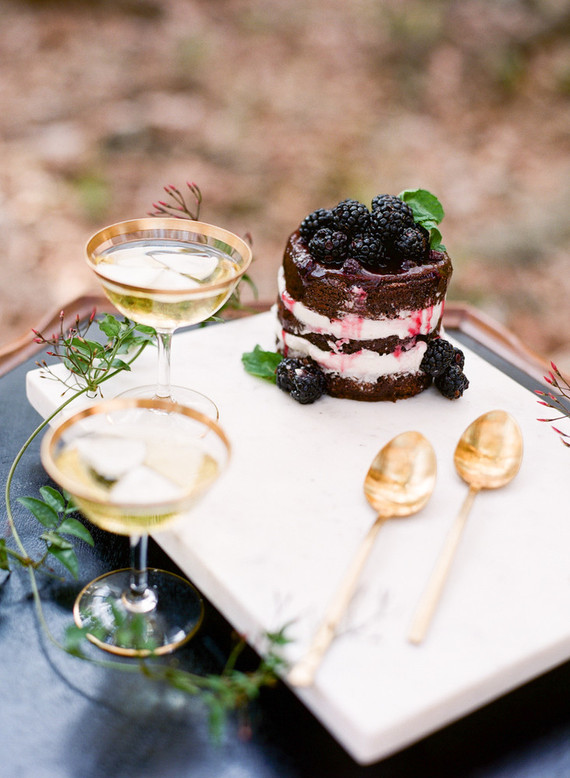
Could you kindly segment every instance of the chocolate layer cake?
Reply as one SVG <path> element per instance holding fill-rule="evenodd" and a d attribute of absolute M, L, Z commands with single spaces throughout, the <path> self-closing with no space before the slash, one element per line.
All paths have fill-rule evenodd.
<path fill-rule="evenodd" d="M 344 201 L 331 211 L 320 211 L 310 215 L 288 240 L 279 274 L 277 349 L 287 357 L 310 357 L 323 369 L 329 394 L 335 397 L 374 401 L 407 398 L 427 388 L 433 380 L 420 366 L 429 341 L 438 337 L 447 287 L 452 271 L 451 261 L 445 250 L 430 250 L 428 232 L 413 220 L 405 208 L 403 221 L 396 215 L 390 220 L 377 227 L 373 220 L 381 221 L 373 207 L 368 222 L 363 207 L 355 201 Z M 346 216 L 352 214 L 352 224 L 337 218 L 342 205 Z M 359 217 L 357 205 L 365 223 L 353 224 Z M 381 195 L 385 202 L 397 198 Z"/>

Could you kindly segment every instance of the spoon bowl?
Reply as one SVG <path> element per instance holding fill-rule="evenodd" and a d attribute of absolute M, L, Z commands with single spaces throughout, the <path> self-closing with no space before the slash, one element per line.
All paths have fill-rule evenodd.
<path fill-rule="evenodd" d="M 382 524 L 390 518 L 408 516 L 420 510 L 427 503 L 435 485 L 436 473 L 436 458 L 433 448 L 424 436 L 417 432 L 406 432 L 397 436 L 384 446 L 373 460 L 364 481 L 364 489 L 367 500 L 377 512 L 377 517 L 365 536 L 351 561 L 338 589 L 329 604 L 307 652 L 293 667 L 288 675 L 288 681 L 295 686 L 311 686 L 321 660 L 333 639 L 339 622 L 350 602 L 360 575 L 373 546 L 375 538 Z"/>
<path fill-rule="evenodd" d="M 411 642 L 419 645 L 424 639 L 439 600 L 472 505 L 475 497 L 480 490 L 500 488 L 509 483 L 519 471 L 523 454 L 523 438 L 518 424 L 505 410 L 494 410 L 484 414 L 471 423 L 463 433 L 455 449 L 454 462 L 458 474 L 470 487 L 461 509 L 449 532 L 415 614 L 408 637 Z"/>
<path fill-rule="evenodd" d="M 364 489 L 366 498 L 379 515 L 389 517 L 405 517 L 417 512 L 426 504 L 434 488 L 437 468 L 435 454 L 431 445 L 421 433 L 410 431 L 401 434 L 394 438 L 379 451 L 372 463 L 365 478 Z"/>
<path fill-rule="evenodd" d="M 520 467 L 522 459 L 523 444 L 521 431 L 515 420 L 506 411 L 496 410 L 484 414 L 471 423 L 461 437 L 455 450 L 454 461 L 457 471 L 464 481 L 474 489 L 492 489 L 504 486 L 515 477 Z"/>

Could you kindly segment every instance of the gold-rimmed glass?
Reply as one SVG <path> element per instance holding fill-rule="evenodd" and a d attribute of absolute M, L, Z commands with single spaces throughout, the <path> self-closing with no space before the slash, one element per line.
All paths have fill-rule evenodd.
<path fill-rule="evenodd" d="M 169 653 L 189 639 L 199 627 L 203 614 L 202 598 L 189 582 L 171 572 L 147 568 L 147 548 L 149 532 L 166 530 L 176 523 L 187 519 L 191 510 L 213 485 L 227 464 L 231 445 L 217 422 L 193 409 L 161 399 L 121 398 L 97 403 L 62 420 L 45 435 L 41 448 L 42 464 L 52 479 L 71 495 L 82 514 L 97 527 L 130 538 L 131 569 L 108 572 L 86 585 L 78 596 L 74 609 L 75 623 L 88 628 L 90 641 L 112 653 L 128 656 Z"/>
<path fill-rule="evenodd" d="M 218 311 L 228 300 L 248 268 L 252 258 L 251 249 L 241 238 L 222 228 L 201 222 L 183 219 L 153 217 L 120 222 L 104 228 L 91 237 L 86 246 L 86 257 L 89 266 L 96 275 L 107 297 L 123 315 L 135 322 L 153 327 L 158 334 L 158 378 L 156 386 L 144 386 L 127 392 L 131 396 L 166 398 L 188 405 L 217 418 L 215 403 L 189 387 L 171 387 L 170 360 L 172 336 L 177 328 L 203 322 Z"/>

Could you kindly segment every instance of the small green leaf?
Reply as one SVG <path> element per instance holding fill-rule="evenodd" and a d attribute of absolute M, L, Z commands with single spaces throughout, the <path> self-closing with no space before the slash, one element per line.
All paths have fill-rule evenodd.
<path fill-rule="evenodd" d="M 79 566 L 77 558 L 73 548 L 63 548 L 54 546 L 50 546 L 47 551 L 54 556 L 72 575 L 76 579 L 78 578 Z"/>
<path fill-rule="evenodd" d="M 134 328 L 137 331 L 145 334 L 152 337 L 156 336 L 156 330 L 150 326 L 141 324 L 136 324 Z"/>
<path fill-rule="evenodd" d="M 120 342 L 115 351 L 116 354 L 124 354 L 129 353 L 133 349 L 138 348 L 146 344 L 153 344 L 154 340 L 151 336 L 132 336 Z"/>
<path fill-rule="evenodd" d="M 131 369 L 128 363 L 125 362 L 119 358 L 115 358 L 111 363 L 111 367 L 114 369 L 120 369 L 129 372 Z"/>
<path fill-rule="evenodd" d="M 231 675 L 232 682 L 237 689 L 249 699 L 254 699 L 259 696 L 260 689 L 258 683 L 246 673 L 234 670 Z"/>
<path fill-rule="evenodd" d="M 95 354 L 101 350 L 99 344 L 78 338 L 72 338 L 71 345 L 78 354 L 83 356 L 90 361 L 94 354 Z"/>
<path fill-rule="evenodd" d="M 290 623 L 286 623 L 280 630 L 275 632 L 267 631 L 265 635 L 268 641 L 275 646 L 283 646 L 288 644 L 292 642 L 290 638 L 285 634 L 287 629 L 290 627 Z"/>
<path fill-rule="evenodd" d="M 154 651 L 157 647 L 156 641 L 147 635 L 147 626 L 144 614 L 123 614 L 117 619 L 116 608 L 112 608 L 115 618 L 115 638 L 117 645 L 125 647 L 132 647 L 141 650 Z"/>
<path fill-rule="evenodd" d="M 47 527 L 55 527 L 58 525 L 59 519 L 57 512 L 49 505 L 41 500 L 30 497 L 22 497 L 17 500 L 28 509 L 41 524 Z"/>
<path fill-rule="evenodd" d="M 442 251 L 446 251 L 446 249 L 442 242 L 442 236 L 440 230 L 436 227 L 430 227 L 430 248 L 433 250 Z"/>
<path fill-rule="evenodd" d="M 6 550 L 6 541 L 2 538 L 0 541 L 0 569 L 8 571 L 10 570 L 7 551 Z"/>
<path fill-rule="evenodd" d="M 90 631 L 88 627 L 80 627 L 74 624 L 71 624 L 66 628 L 65 633 L 64 643 L 66 651 L 75 656 L 81 657 L 84 656 L 82 649 L 85 643 L 87 635 Z"/>
<path fill-rule="evenodd" d="M 49 486 L 44 486 L 39 489 L 41 495 L 45 503 L 52 507 L 57 512 L 65 511 L 66 503 L 66 499 L 59 491 Z"/>
<path fill-rule="evenodd" d="M 246 371 L 252 375 L 274 382 L 275 382 L 275 370 L 284 357 L 280 354 L 274 352 L 262 350 L 260 346 L 256 345 L 253 351 L 242 354 L 242 362 Z"/>
<path fill-rule="evenodd" d="M 119 333 L 120 329 L 120 324 L 118 320 L 113 316 L 107 313 L 104 318 L 98 323 L 99 328 L 107 337 L 112 338 L 116 337 Z"/>
<path fill-rule="evenodd" d="M 432 224 L 439 224 L 444 217 L 444 209 L 436 196 L 424 189 L 417 189 L 413 190 L 405 190 L 397 196 L 408 204 L 412 209 L 415 221 L 425 226 L 428 221 Z"/>
<path fill-rule="evenodd" d="M 74 518 L 68 517 L 59 525 L 58 530 L 59 533 L 72 535 L 81 539 L 93 547 L 94 543 L 91 533 L 89 531 L 81 522 Z"/>

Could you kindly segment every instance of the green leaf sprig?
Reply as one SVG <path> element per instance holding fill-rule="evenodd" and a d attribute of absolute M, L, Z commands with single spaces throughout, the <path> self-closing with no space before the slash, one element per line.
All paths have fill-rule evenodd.
<path fill-rule="evenodd" d="M 141 336 L 134 333 L 138 326 L 127 320 L 119 321 L 107 314 L 99 326 L 115 334 L 104 347 L 96 341 L 87 340 L 86 335 L 95 318 L 95 311 L 90 317 L 86 326 L 81 326 L 79 320 L 68 332 L 63 329 L 64 312 L 60 316 L 60 332 L 48 338 L 34 330 L 35 343 L 50 345 L 53 349 L 49 354 L 59 359 L 68 368 L 69 374 L 60 375 L 53 372 L 44 360 L 36 363 L 43 369 L 45 376 L 63 383 L 65 393 L 74 388 L 74 393 L 36 427 L 17 453 L 8 472 L 5 488 L 5 505 L 9 529 L 16 549 L 9 546 L 4 538 L 0 542 L 0 568 L 9 570 L 9 559 L 13 559 L 29 570 L 35 591 L 35 570 L 43 567 L 46 557 L 45 553 L 39 560 L 34 560 L 28 555 L 17 530 L 12 509 L 11 488 L 15 471 L 20 461 L 31 444 L 58 413 L 83 394 L 97 392 L 101 384 L 124 370 L 129 370 L 131 364 L 151 341 L 151 328 Z M 42 539 L 47 544 L 47 553 L 58 559 L 73 574 L 75 567 L 74 555 L 70 542 L 64 535 L 79 535 L 80 530 L 74 522 L 66 522 L 71 508 L 69 501 L 55 490 L 46 489 L 41 493 L 42 501 L 32 497 L 20 498 L 20 502 L 30 509 L 35 517 L 46 529 Z M 128 351 L 129 355 L 123 359 L 116 356 Z"/>
<path fill-rule="evenodd" d="M 409 189 L 401 192 L 398 197 L 408 204 L 412 209 L 414 216 L 414 220 L 430 232 L 430 248 L 434 250 L 445 251 L 445 247 L 442 242 L 442 236 L 438 226 L 443 219 L 445 214 L 443 207 L 437 197 L 425 189 Z"/>
<path fill-rule="evenodd" d="M 5 490 L 6 511 L 13 548 L 5 538 L 0 538 L 0 569 L 11 573 L 13 563 L 28 571 L 37 617 L 46 637 L 59 650 L 102 668 L 131 673 L 140 673 L 151 681 L 167 683 L 189 695 L 199 698 L 206 707 L 212 734 L 219 737 L 228 713 L 240 710 L 259 695 L 261 688 L 274 685 L 285 664 L 278 650 L 289 641 L 285 634 L 285 628 L 265 635 L 267 647 L 257 668 L 247 672 L 237 669 L 237 662 L 247 643 L 240 638 L 221 673 L 203 676 L 183 670 L 176 664 L 154 664 L 151 656 L 132 663 L 90 658 L 85 651 L 87 632 L 96 633 L 97 625 L 90 625 L 88 629 L 69 625 L 63 643 L 53 635 L 45 617 L 38 585 L 37 573 L 53 574 L 46 561 L 51 558 L 60 562 L 75 579 L 79 575 L 79 565 L 72 541 L 76 538 L 93 545 L 91 534 L 72 514 L 75 510 L 68 495 L 48 486 L 40 487 L 40 497 L 20 497 L 17 501 L 29 510 L 42 527 L 40 537 L 46 548 L 37 560 L 28 554 L 17 529 L 11 505 L 11 486 L 16 468 L 32 442 L 58 413 L 83 393 L 99 391 L 100 385 L 131 365 L 150 342 L 151 328 L 142 329 L 125 319 L 120 321 L 108 314 L 98 325 L 110 339 L 104 346 L 86 338 L 88 327 L 94 322 L 94 312 L 85 328 L 78 320 L 73 330 L 47 338 L 35 331 L 35 342 L 51 345 L 53 354 L 73 373 L 73 378 L 56 374 L 43 362 L 38 363 L 50 377 L 61 382 L 67 391 L 75 387 L 80 387 L 33 431 L 16 456 L 8 474 Z M 136 620 L 124 626 L 125 633 L 137 629 Z"/>
<path fill-rule="evenodd" d="M 67 536 L 78 538 L 92 546 L 94 542 L 90 532 L 81 522 L 72 515 L 77 510 L 70 497 L 67 493 L 62 493 L 48 485 L 40 488 L 41 499 L 30 497 L 18 498 L 18 502 L 28 509 L 36 519 L 46 529 L 40 536 L 46 547 L 45 552 L 39 560 L 30 563 L 37 568 L 44 564 L 50 554 L 55 558 L 77 579 L 79 571 L 78 559 L 72 543 Z"/>
<path fill-rule="evenodd" d="M 248 704 L 259 697 L 262 688 L 274 686 L 277 682 L 279 674 L 287 668 L 279 650 L 290 641 L 286 633 L 288 625 L 277 631 L 265 633 L 263 651 L 258 667 L 247 671 L 241 670 L 236 666 L 247 645 L 245 638 L 241 635 L 236 642 L 221 672 L 201 675 L 184 670 L 176 663 L 156 664 L 141 658 L 135 665 L 106 661 L 104 665 L 129 672 L 138 671 L 151 681 L 165 683 L 192 697 L 199 698 L 207 710 L 210 731 L 215 740 L 220 738 L 229 714 L 238 711 L 243 711 Z M 78 658 L 90 661 L 84 652 L 86 633 L 97 634 L 96 627 L 82 628 L 72 625 L 66 630 L 64 650 Z M 132 646 L 138 628 L 136 619 L 124 625 L 124 637 Z"/>
<path fill-rule="evenodd" d="M 95 309 L 86 323 L 82 324 L 77 315 L 74 327 L 64 330 L 64 312 L 60 312 L 60 330 L 48 338 L 34 329 L 34 342 L 52 349 L 46 352 L 48 356 L 57 358 L 67 369 L 68 373 L 63 377 L 59 374 L 55 374 L 45 360 L 35 363 L 44 370 L 43 377 L 62 382 L 66 390 L 84 390 L 92 396 L 96 393 L 101 383 L 112 373 L 130 370 L 129 354 L 143 348 L 154 340 L 155 332 L 153 328 L 124 319 L 120 320 L 110 314 L 106 314 L 98 323 L 99 329 L 109 339 L 103 344 L 96 340 L 89 340 L 85 337 L 95 318 Z"/>

